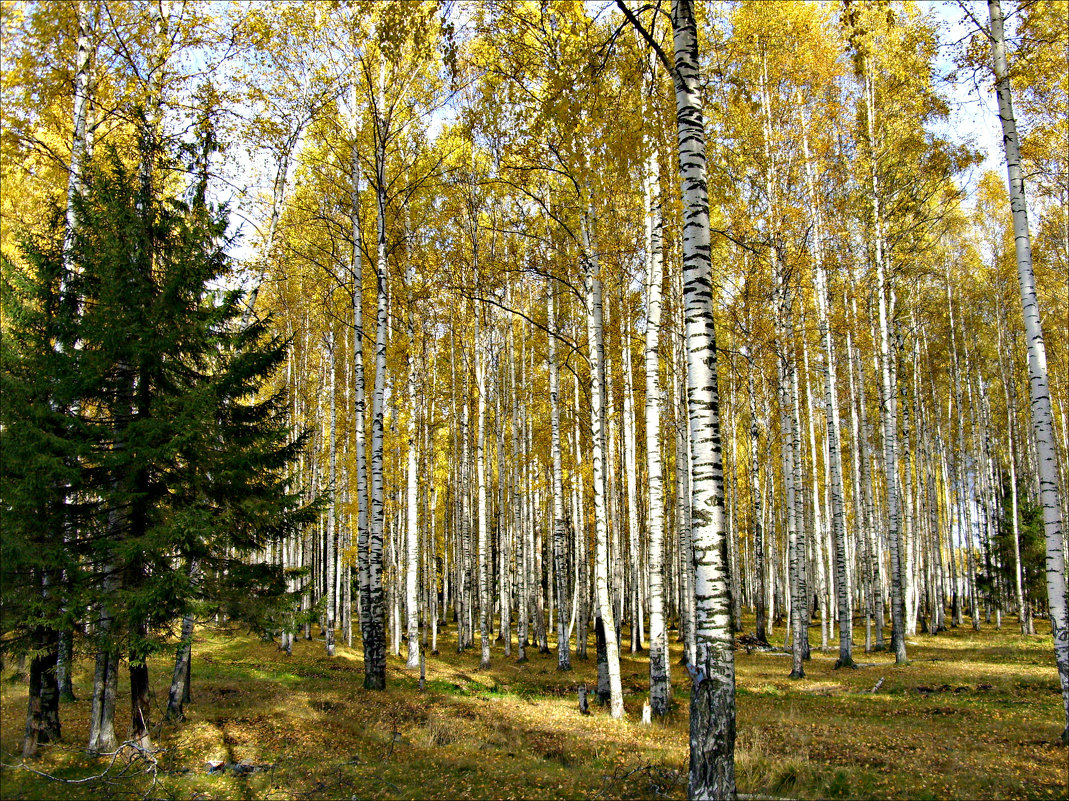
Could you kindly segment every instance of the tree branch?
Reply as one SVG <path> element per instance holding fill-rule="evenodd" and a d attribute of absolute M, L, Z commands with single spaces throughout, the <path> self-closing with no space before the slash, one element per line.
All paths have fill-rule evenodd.
<path fill-rule="evenodd" d="M 677 75 L 674 61 L 669 59 L 659 44 L 652 35 L 638 19 L 627 6 L 625 0 L 615 0 L 617 6 L 639 34 L 643 37 L 653 50 L 662 64 L 675 81 Z"/>

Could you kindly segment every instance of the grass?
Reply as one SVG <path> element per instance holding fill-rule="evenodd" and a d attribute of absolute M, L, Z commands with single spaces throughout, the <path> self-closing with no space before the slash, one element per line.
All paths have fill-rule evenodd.
<path fill-rule="evenodd" d="M 270 799 L 395 798 L 685 798 L 688 691 L 673 643 L 674 708 L 666 720 L 643 727 L 639 714 L 647 693 L 648 667 L 645 654 L 622 654 L 621 664 L 627 717 L 615 722 L 598 706 L 588 718 L 577 713 L 576 684 L 595 684 L 595 663 L 573 659 L 573 672 L 556 672 L 556 656 L 528 649 L 529 662 L 519 665 L 495 644 L 491 670 L 478 671 L 478 648 L 457 655 L 451 627 L 440 636 L 441 655 L 426 657 L 427 690 L 418 691 L 418 675 L 404 670 L 402 658 L 389 657 L 387 691 L 364 691 L 360 649 L 339 648 L 334 660 L 326 658 L 322 641 L 298 641 L 291 658 L 269 643 L 206 629 L 199 632 L 194 651 L 194 701 L 183 724 L 158 726 L 153 741 L 162 750 L 155 787 L 143 772 L 80 784 L 60 784 L 18 768 L 27 687 L 6 675 L 0 687 L 0 798 L 125 798 L 129 797 Z M 738 706 L 737 774 L 740 793 L 780 798 L 1065 799 L 1067 790 L 1067 753 L 1057 742 L 1063 713 L 1049 636 L 1016 635 L 1008 622 L 1002 631 L 965 629 L 908 639 L 911 664 L 898 668 L 889 654 L 855 652 L 860 670 L 834 671 L 835 654 L 814 649 L 805 680 L 788 680 L 789 660 L 783 655 L 737 652 Z M 62 706 L 64 742 L 26 764 L 67 780 L 101 773 L 107 762 L 86 758 L 91 661 L 81 660 L 74 673 L 78 701 Z M 208 759 L 273 766 L 246 776 L 207 774 Z M 157 700 L 165 703 L 171 664 L 162 656 L 149 667 Z M 128 726 L 127 683 L 121 680 L 116 731 Z"/>

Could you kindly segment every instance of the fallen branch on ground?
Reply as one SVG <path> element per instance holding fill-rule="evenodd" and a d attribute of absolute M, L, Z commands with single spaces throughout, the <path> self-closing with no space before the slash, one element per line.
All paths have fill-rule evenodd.
<path fill-rule="evenodd" d="M 24 761 L 14 765 L 3 764 L 3 768 L 24 770 L 51 781 L 71 785 L 89 784 L 97 782 L 110 787 L 145 776 L 151 776 L 152 782 L 141 798 L 148 798 L 157 785 L 159 768 L 158 755 L 164 752 L 164 749 L 146 749 L 137 742 L 132 740 L 123 742 L 114 752 L 103 753 L 96 756 L 111 758 L 107 766 L 101 773 L 79 779 L 70 779 L 62 778 L 26 765 Z M 129 753 L 128 757 L 117 773 L 111 773 L 120 756 Z"/>

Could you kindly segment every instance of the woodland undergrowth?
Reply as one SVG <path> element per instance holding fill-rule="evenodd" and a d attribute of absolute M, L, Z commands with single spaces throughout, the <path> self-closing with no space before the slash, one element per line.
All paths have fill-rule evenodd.
<path fill-rule="evenodd" d="M 85 756 L 91 664 L 79 660 L 74 677 L 77 700 L 62 707 L 64 741 L 24 764 L 18 755 L 27 691 L 8 665 L 2 683 L 0 796 L 5 799 L 38 798 L 330 799 L 339 798 L 684 798 L 686 786 L 688 692 L 678 644 L 673 644 L 673 710 L 665 721 L 643 726 L 640 713 L 648 685 L 646 654 L 621 654 L 627 717 L 615 722 L 597 705 L 589 717 L 578 714 L 576 685 L 596 683 L 594 661 L 574 660 L 571 673 L 556 672 L 556 656 L 528 649 L 529 661 L 521 665 L 495 645 L 491 669 L 479 671 L 477 650 L 457 655 L 451 626 L 439 635 L 440 653 L 426 659 L 426 690 L 418 689 L 418 672 L 405 671 L 402 658 L 389 657 L 388 690 L 379 693 L 363 690 L 361 651 L 340 646 L 335 659 L 326 658 L 321 640 L 298 640 L 292 657 L 255 638 L 206 627 L 197 631 L 193 669 L 193 700 L 184 723 L 156 725 L 152 760 L 131 752 L 95 761 Z M 736 759 L 740 795 L 773 798 L 1063 799 L 1068 785 L 1066 750 L 1058 745 L 1060 698 L 1047 636 L 1023 637 L 1008 620 L 1002 631 L 961 629 L 909 638 L 911 664 L 896 668 L 892 654 L 858 652 L 859 670 L 834 670 L 835 652 L 821 653 L 817 642 L 804 680 L 787 679 L 791 661 L 785 654 L 738 651 L 738 737 Z M 156 700 L 166 697 L 167 660 L 162 657 L 150 664 Z M 116 730 L 125 731 L 127 709 L 120 703 Z"/>

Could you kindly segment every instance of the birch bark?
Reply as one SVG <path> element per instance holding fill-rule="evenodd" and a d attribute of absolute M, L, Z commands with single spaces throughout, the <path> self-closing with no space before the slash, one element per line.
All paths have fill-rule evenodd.
<path fill-rule="evenodd" d="M 498 468 L 497 485 L 498 508 L 496 517 L 498 533 L 500 575 L 499 596 L 500 615 L 499 626 L 499 637 L 504 643 L 504 656 L 511 657 L 511 605 L 512 601 L 511 580 L 511 539 L 506 518 L 507 500 L 505 479 L 506 475 L 504 433 L 504 401 L 505 373 L 504 360 L 497 359 L 495 405 L 497 464 Z"/>
<path fill-rule="evenodd" d="M 82 174 L 85 160 L 90 148 L 88 128 L 88 113 L 90 101 L 89 81 L 93 55 L 95 51 L 92 44 L 93 28 L 93 17 L 86 5 L 80 0 L 74 5 L 78 31 L 75 64 L 74 94 L 73 98 L 71 155 L 68 167 L 68 180 L 66 206 L 66 223 L 64 231 L 63 250 L 64 269 L 60 281 L 59 293 L 62 298 L 67 292 L 67 283 L 76 268 L 72 260 L 72 250 L 77 222 L 74 206 L 76 197 L 81 193 L 83 185 Z M 73 653 L 73 631 L 69 627 L 59 633 L 56 673 L 61 701 L 74 701 L 71 668 Z M 55 346 L 59 350 L 63 345 L 57 342 Z M 31 692 L 31 704 L 35 698 Z"/>
<path fill-rule="evenodd" d="M 645 168 L 647 268 L 647 313 L 645 343 L 645 373 L 646 389 L 645 426 L 648 498 L 648 533 L 650 702 L 653 715 L 665 716 L 671 701 L 668 642 L 664 610 L 664 496 L 660 447 L 661 405 L 659 341 L 662 309 L 663 257 L 663 221 L 660 188 L 660 164 L 656 151 L 649 146 Z"/>
<path fill-rule="evenodd" d="M 638 527 L 638 498 L 636 460 L 635 421 L 633 393 L 632 363 L 630 345 L 630 327 L 621 307 L 622 324 L 621 329 L 622 366 L 624 379 L 623 398 L 623 426 L 624 454 L 628 515 L 628 542 L 630 574 L 630 616 L 631 652 L 635 653 L 643 648 L 643 635 L 641 621 L 641 587 L 643 579 Z"/>
<path fill-rule="evenodd" d="M 573 450 L 576 469 L 573 479 L 574 483 L 573 492 L 575 509 L 576 545 L 576 577 L 577 613 L 576 656 L 580 659 L 587 660 L 588 628 L 590 613 L 590 594 L 588 544 L 586 522 L 585 495 L 579 470 L 583 462 L 583 456 L 579 420 L 580 399 L 579 378 L 576 373 L 573 383 Z"/>
<path fill-rule="evenodd" d="M 327 601 L 324 616 L 325 644 L 327 655 L 333 657 L 336 649 L 335 640 L 335 609 L 336 605 L 335 568 L 337 520 L 337 462 L 336 439 L 337 422 L 336 403 L 336 375 L 334 331 L 329 328 L 324 341 L 324 369 L 328 374 L 329 415 L 329 481 L 330 503 L 327 515 L 324 550 L 324 571 Z"/>
<path fill-rule="evenodd" d="M 822 222 L 817 201 L 815 177 L 808 146 L 808 137 L 804 137 L 803 142 L 810 210 L 813 227 L 813 250 L 815 297 L 818 317 L 818 327 L 823 349 L 823 362 L 826 430 L 830 481 L 831 523 L 835 555 L 835 579 L 840 645 L 836 667 L 855 667 L 852 655 L 852 609 L 847 574 L 846 540 L 840 415 L 836 387 L 836 369 L 834 347 L 829 320 L 830 306 L 827 275 L 823 262 Z"/>
<path fill-rule="evenodd" d="M 810 596 L 807 565 L 807 543 L 803 499 L 799 378 L 795 338 L 796 334 L 792 332 L 790 350 L 789 417 L 790 439 L 793 445 L 789 450 L 791 476 L 788 495 L 788 520 L 793 513 L 793 526 L 788 529 L 794 533 L 794 563 L 792 567 L 792 584 L 794 611 L 794 665 L 792 676 L 797 672 L 799 678 L 803 675 L 802 662 L 811 658 L 808 633 L 810 617 Z"/>
<path fill-rule="evenodd" d="M 476 341 L 475 361 L 477 405 L 476 467 L 478 532 L 478 580 L 480 619 L 480 642 L 481 646 L 480 669 L 490 668 L 490 603 L 487 513 L 486 460 L 485 456 L 486 436 L 486 395 L 487 391 L 486 370 L 486 336 L 477 323 L 475 335 Z"/>
<path fill-rule="evenodd" d="M 1061 501 L 1059 497 L 1057 456 L 1048 379 L 1046 351 L 1032 265 L 1031 245 L 1019 140 L 1013 108 L 1005 45 L 1003 17 L 999 0 L 988 0 L 994 73 L 1006 158 L 1019 282 L 1027 347 L 1033 431 L 1037 460 L 1046 545 L 1046 580 L 1056 663 L 1061 684 L 1066 724 L 1062 733 L 1063 744 L 1069 744 L 1069 613 L 1066 594 L 1064 537 Z"/>
<path fill-rule="evenodd" d="M 371 660 L 368 646 L 372 638 L 370 627 L 371 590 L 369 552 L 367 462 L 366 447 L 366 386 L 363 347 L 364 334 L 363 313 L 363 269 L 362 232 L 359 211 L 360 171 L 359 153 L 354 136 L 350 172 L 350 228 L 352 240 L 351 265 L 353 331 L 353 445 L 355 458 L 357 507 L 357 562 L 361 641 L 366 665 Z"/>
<path fill-rule="evenodd" d="M 906 653 L 902 546 L 900 536 L 901 520 L 898 465 L 897 397 L 894 374 L 890 306 L 892 289 L 887 271 L 890 261 L 885 245 L 876 162 L 875 117 L 875 93 L 873 76 L 865 69 L 865 98 L 867 115 L 868 139 L 872 162 L 870 171 L 871 191 L 874 225 L 874 241 L 879 323 L 880 416 L 883 430 L 883 453 L 885 473 L 885 498 L 888 522 L 887 533 L 891 565 L 892 646 L 895 650 L 896 664 L 905 664 L 908 660 Z"/>
<path fill-rule="evenodd" d="M 1011 499 L 1011 533 L 1013 542 L 1015 606 L 1022 635 L 1030 633 L 1024 607 L 1023 579 L 1020 548 L 1018 509 L 1018 477 L 1015 421 L 1016 417 L 1016 397 L 1009 370 L 1004 362 L 1003 329 L 1004 318 L 1000 313 L 998 321 L 999 364 L 1003 384 L 1006 413 L 1006 433 Z"/>
<path fill-rule="evenodd" d="M 519 359 L 514 356 L 511 347 L 509 364 L 510 382 L 512 393 L 512 453 L 513 511 L 513 533 L 517 544 L 516 561 L 518 577 L 517 595 L 518 599 L 517 620 L 518 662 L 527 662 L 526 649 L 529 643 L 529 587 L 528 550 L 522 514 L 523 493 L 519 476 L 520 468 L 520 438 L 519 391 L 517 383 L 516 362 L 520 362 L 522 373 L 522 344 Z M 514 326 L 510 330 L 511 337 Z"/>
<path fill-rule="evenodd" d="M 84 0 L 76 2 L 76 15 L 78 28 L 72 117 L 73 129 L 69 167 L 66 206 L 66 225 L 64 233 L 64 267 L 67 274 L 72 271 L 71 253 L 77 222 L 74 206 L 75 198 L 81 193 L 83 184 L 82 176 L 85 159 L 89 149 L 88 116 L 90 101 L 89 79 L 92 59 L 94 52 L 92 45 L 93 23 L 92 13 Z"/>
<path fill-rule="evenodd" d="M 803 374 L 801 380 L 805 388 L 805 399 L 806 421 L 812 470 L 810 480 L 811 498 L 812 540 L 816 573 L 816 590 L 821 619 L 821 651 L 826 653 L 828 645 L 828 635 L 829 611 L 827 602 L 830 595 L 828 588 L 828 579 L 824 554 L 825 531 L 822 512 L 818 476 L 818 452 L 813 411 L 813 384 L 810 378 L 808 347 L 803 333 L 801 337 Z"/>
<path fill-rule="evenodd" d="M 557 602 L 558 671 L 567 671 L 571 669 L 567 625 L 567 572 L 566 555 L 567 541 L 565 521 L 561 456 L 560 410 L 559 387 L 559 372 L 557 350 L 557 329 L 555 299 L 555 287 L 551 281 L 547 288 L 547 309 L 549 384 L 551 415 L 552 506 L 553 528 L 553 556 Z"/>
<path fill-rule="evenodd" d="M 383 466 L 385 386 L 386 380 L 386 341 L 388 324 L 387 301 L 387 262 L 385 216 L 386 205 L 385 144 L 379 124 L 376 124 L 376 145 L 375 154 L 377 215 L 376 316 L 376 336 L 374 353 L 375 377 L 372 401 L 372 429 L 370 463 L 370 515 L 368 557 L 368 627 L 365 645 L 365 689 L 385 690 L 386 639 L 383 588 L 383 548 L 385 515 Z"/>
<path fill-rule="evenodd" d="M 699 91 L 698 40 L 692 0 L 673 0 L 672 13 L 675 67 L 673 76 L 675 85 L 681 189 L 684 210 L 683 241 L 684 296 L 686 311 L 687 368 L 691 463 L 692 535 L 696 573 L 696 648 L 690 722 L 690 772 L 688 795 L 691 799 L 734 798 L 735 690 L 734 645 L 729 597 L 723 503 L 723 481 L 717 379 L 717 360 L 713 310 L 709 213 L 704 122 Z"/>
<path fill-rule="evenodd" d="M 846 342 L 850 382 L 853 435 L 855 446 L 855 474 L 861 489 L 856 494 L 861 498 L 860 535 L 862 542 L 862 573 L 866 604 L 866 653 L 872 650 L 872 625 L 876 620 L 876 650 L 883 650 L 883 597 L 878 578 L 879 549 L 874 529 L 875 525 L 871 456 L 872 442 L 871 428 L 866 408 L 865 377 L 858 350 L 854 346 L 852 333 L 848 329 Z M 856 325 L 858 318 L 855 298 L 851 298 L 852 325 Z"/>
<path fill-rule="evenodd" d="M 417 449 L 419 401 L 417 395 L 417 368 L 415 355 L 416 341 L 413 311 L 410 307 L 408 314 L 407 387 L 409 411 L 407 423 L 406 550 L 406 566 L 405 570 L 407 655 L 406 668 L 418 670 L 420 663 L 418 578 L 419 564 L 418 495 L 417 468 L 418 460 Z"/>
<path fill-rule="evenodd" d="M 610 592 L 609 536 L 607 522 L 606 475 L 606 412 L 604 406 L 604 385 L 605 379 L 602 307 L 599 259 L 591 247 L 590 224 L 589 217 L 585 222 L 583 232 L 583 258 L 586 301 L 588 346 L 591 377 L 591 401 L 592 453 L 596 544 L 595 561 L 595 585 L 604 646 L 611 717 L 620 718 L 624 714 L 617 636 L 612 599 Z"/>
<path fill-rule="evenodd" d="M 767 644 L 766 623 L 767 612 L 766 605 L 766 576 L 764 534 L 762 523 L 762 490 L 760 472 L 759 437 L 760 430 L 757 414 L 753 375 L 757 372 L 753 357 L 748 349 L 744 349 L 743 355 L 748 361 L 747 378 L 747 385 L 750 419 L 750 481 L 752 524 L 752 535 L 754 543 L 754 560 L 755 584 L 754 595 L 756 619 L 755 624 L 755 635 L 758 640 Z"/>

